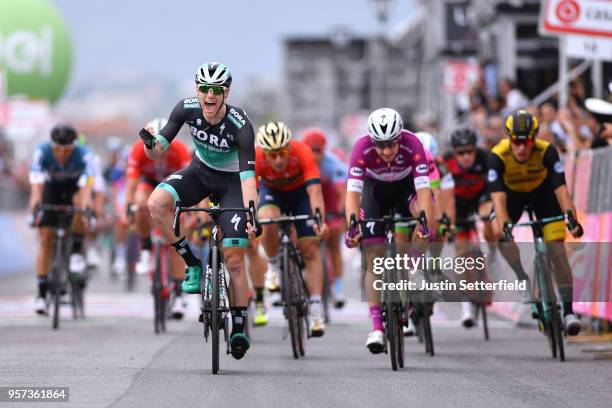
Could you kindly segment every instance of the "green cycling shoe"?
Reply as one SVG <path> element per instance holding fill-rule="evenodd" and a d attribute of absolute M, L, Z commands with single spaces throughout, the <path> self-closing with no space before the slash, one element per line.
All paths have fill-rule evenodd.
<path fill-rule="evenodd" d="M 230 346 L 231 354 L 234 358 L 238 360 L 243 358 L 250 346 L 250 341 L 248 336 L 242 332 L 236 332 L 231 335 L 230 340 Z"/>
<path fill-rule="evenodd" d="M 200 286 L 202 271 L 202 265 L 197 265 L 195 266 L 188 266 L 185 273 L 185 278 L 181 285 L 182 291 L 189 294 L 196 294 L 200 293 Z"/>

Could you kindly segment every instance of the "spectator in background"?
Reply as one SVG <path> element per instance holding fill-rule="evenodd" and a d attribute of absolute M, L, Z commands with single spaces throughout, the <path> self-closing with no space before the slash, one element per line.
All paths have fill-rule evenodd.
<path fill-rule="evenodd" d="M 529 102 L 526 96 L 518 89 L 516 87 L 513 81 L 508 78 L 503 78 L 499 84 L 499 88 L 500 94 L 504 101 L 504 108 L 502 114 L 504 117 L 519 109 L 524 108 L 528 105 Z"/>
<path fill-rule="evenodd" d="M 599 148 L 608 147 L 612 145 L 612 103 L 600 99 L 590 98 L 585 101 L 585 106 L 592 114 L 597 123 L 596 131 L 590 147 L 594 149 Z"/>
<path fill-rule="evenodd" d="M 499 96 L 494 96 L 496 97 L 490 97 L 488 100 L 488 111 L 490 115 L 501 115 L 501 113 L 504 107 L 504 102 L 503 98 Z"/>
<path fill-rule="evenodd" d="M 504 118 L 500 115 L 494 115 L 489 117 L 487 123 L 486 133 L 482 134 L 484 135 L 483 146 L 489 150 L 499 143 L 504 137 L 504 129 L 505 125 L 504 122 Z"/>

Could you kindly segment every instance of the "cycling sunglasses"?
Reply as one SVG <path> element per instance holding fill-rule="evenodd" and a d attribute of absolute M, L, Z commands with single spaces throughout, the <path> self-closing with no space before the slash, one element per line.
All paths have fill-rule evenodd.
<path fill-rule="evenodd" d="M 473 148 L 469 149 L 456 149 L 453 151 L 455 155 L 460 156 L 462 156 L 472 154 L 475 152 L 475 149 Z"/>
<path fill-rule="evenodd" d="M 216 95 L 222 95 L 226 87 L 214 85 L 199 85 L 198 88 L 201 93 L 206 94 L 208 94 L 212 89 L 213 94 Z"/>
<path fill-rule="evenodd" d="M 283 158 L 287 157 L 289 155 L 289 151 L 287 148 L 283 148 L 279 150 L 269 151 L 264 151 L 265 156 L 269 159 L 271 160 L 275 160 L 280 157 Z"/>
<path fill-rule="evenodd" d="M 522 139 L 515 138 L 511 138 L 511 143 L 516 146 L 525 145 L 530 146 L 534 144 L 534 139 L 530 138 Z"/>
<path fill-rule="evenodd" d="M 376 148 L 381 149 L 387 148 L 391 148 L 395 147 L 399 143 L 399 139 L 398 138 L 390 141 L 374 141 L 374 144 Z"/>

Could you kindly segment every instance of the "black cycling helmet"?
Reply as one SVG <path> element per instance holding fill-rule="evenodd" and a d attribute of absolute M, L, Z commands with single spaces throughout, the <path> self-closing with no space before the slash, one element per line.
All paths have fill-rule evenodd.
<path fill-rule="evenodd" d="M 452 132 L 451 137 L 451 145 L 453 148 L 465 146 L 471 146 L 476 145 L 477 140 L 477 136 L 476 132 L 469 128 L 458 128 Z"/>
<path fill-rule="evenodd" d="M 539 120 L 526 110 L 518 110 L 506 118 L 505 127 L 506 133 L 511 140 L 516 140 L 521 141 L 534 139 L 538 133 L 539 129 Z"/>
<path fill-rule="evenodd" d="M 65 124 L 58 124 L 52 129 L 51 134 L 51 138 L 54 143 L 61 145 L 66 145 L 73 144 L 78 136 L 76 131 L 71 125 Z"/>

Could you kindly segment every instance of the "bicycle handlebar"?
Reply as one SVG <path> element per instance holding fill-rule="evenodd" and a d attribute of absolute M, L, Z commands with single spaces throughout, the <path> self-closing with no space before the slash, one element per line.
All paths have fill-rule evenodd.
<path fill-rule="evenodd" d="M 243 212 L 248 213 L 248 221 L 257 228 L 257 221 L 255 215 L 256 214 L 255 209 L 254 201 L 250 199 L 248 208 L 242 207 L 223 207 L 216 206 L 209 208 L 180 207 L 180 199 L 176 204 L 173 220 L 173 226 L 174 233 L 177 238 L 180 236 L 180 221 L 179 223 L 180 214 L 184 212 L 205 212 L 209 214 L 215 223 L 217 218 L 221 213 L 233 211 L 234 212 Z M 259 230 L 256 232 L 260 233 Z"/>

